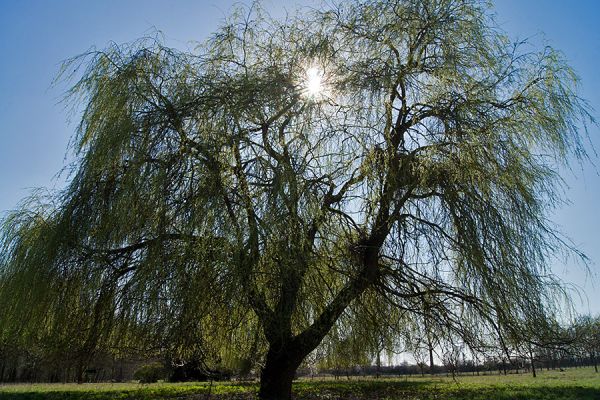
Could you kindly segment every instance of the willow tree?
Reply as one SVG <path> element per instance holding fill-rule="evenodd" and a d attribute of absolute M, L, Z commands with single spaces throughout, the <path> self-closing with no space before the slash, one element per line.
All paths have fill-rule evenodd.
<path fill-rule="evenodd" d="M 24 334 L 57 335 L 75 319 L 81 354 L 91 354 L 99 346 L 115 346 L 137 340 L 184 355 L 195 350 L 225 361 L 257 354 L 261 371 L 260 399 L 288 399 L 296 368 L 332 331 L 339 341 L 365 330 L 363 321 L 393 322 L 397 330 L 378 327 L 371 332 L 401 332 L 427 309 L 427 323 L 474 342 L 479 335 L 516 335 L 525 324 L 554 316 L 562 287 L 547 268 L 550 258 L 571 250 L 546 217 L 561 199 L 557 167 L 571 155 L 586 157 L 578 127 L 591 117 L 576 92 L 577 78 L 558 52 L 548 47 L 530 53 L 511 43 L 495 25 L 487 3 L 474 0 L 357 1 L 275 22 L 257 7 L 239 11 L 193 53 L 166 48 L 160 41 L 145 40 L 92 52 L 65 63 L 63 75 L 73 81 L 69 94 L 82 120 L 72 141 L 75 159 L 67 188 L 49 197 L 29 200 L 28 205 L 8 216 L 3 226 L 0 295 L 2 325 Z"/>

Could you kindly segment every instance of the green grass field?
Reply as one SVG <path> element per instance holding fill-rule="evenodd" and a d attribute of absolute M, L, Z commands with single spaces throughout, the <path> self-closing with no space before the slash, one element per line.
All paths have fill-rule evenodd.
<path fill-rule="evenodd" d="M 336 399 L 421 400 L 484 400 L 495 399 L 504 400 L 515 399 L 556 400 L 600 400 L 600 374 L 594 372 L 592 368 L 582 368 L 563 371 L 542 371 L 535 380 L 528 374 L 515 375 L 461 376 L 454 380 L 445 376 L 384 379 L 365 378 L 348 380 L 316 379 L 305 379 L 297 381 L 294 385 L 295 399 L 315 399 L 332 400 Z M 161 383 L 145 385 L 135 383 L 101 384 L 28 384 L 0 385 L 0 399 L 7 400 L 46 399 L 56 400 L 91 399 L 101 400 L 116 399 L 207 399 L 210 389 L 210 399 L 253 399 L 257 390 L 256 383 L 232 383 L 215 383 L 212 387 L 207 383 L 185 383 L 181 384 Z"/>

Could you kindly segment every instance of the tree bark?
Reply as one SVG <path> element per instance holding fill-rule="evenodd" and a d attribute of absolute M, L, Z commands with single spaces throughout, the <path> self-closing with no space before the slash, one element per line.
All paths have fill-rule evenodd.
<path fill-rule="evenodd" d="M 530 352 L 530 359 L 532 372 L 533 378 L 536 378 L 537 374 L 536 375 L 535 362 L 534 357 L 531 351 Z"/>
<path fill-rule="evenodd" d="M 433 354 L 433 347 L 430 340 L 428 340 L 429 359 L 430 375 L 434 375 L 435 372 L 434 369 L 435 368 Z"/>
<path fill-rule="evenodd" d="M 303 358 L 298 355 L 287 346 L 280 347 L 278 350 L 271 345 L 267 354 L 266 362 L 261 374 L 259 394 L 259 399 L 264 400 L 291 400 L 292 383 L 296 372 Z"/>
<path fill-rule="evenodd" d="M 274 310 L 270 310 L 264 301 L 256 303 L 257 296 L 250 292 L 250 301 L 258 317 L 263 321 L 266 339 L 269 343 L 269 347 L 264 368 L 262 370 L 259 394 L 259 400 L 290 400 L 292 384 L 297 369 L 306 356 L 318 346 L 342 313 L 352 301 L 358 297 L 371 285 L 378 279 L 378 252 L 386 236 L 375 236 L 372 240 L 361 243 L 363 268 L 360 274 L 346 284 L 307 329 L 292 337 L 291 324 L 291 318 L 295 305 L 297 292 L 300 287 L 298 277 L 283 282 L 281 297 Z"/>
<path fill-rule="evenodd" d="M 85 368 L 83 363 L 84 362 L 80 361 L 77 366 L 76 375 L 76 383 L 78 384 L 82 384 L 84 380 L 84 372 Z"/>

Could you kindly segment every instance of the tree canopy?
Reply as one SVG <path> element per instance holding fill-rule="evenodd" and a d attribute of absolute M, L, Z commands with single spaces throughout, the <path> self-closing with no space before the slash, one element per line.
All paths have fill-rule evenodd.
<path fill-rule="evenodd" d="M 122 348 L 146 346 L 184 358 L 197 356 L 232 364 L 249 358 L 262 366 L 261 399 L 289 398 L 293 375 L 304 358 L 318 346 L 332 349 L 364 337 L 364 347 L 394 346 L 419 331 L 436 332 L 436 338 L 458 336 L 475 348 L 490 338 L 516 337 L 556 315 L 564 290 L 547 265 L 554 256 L 574 252 L 547 217 L 561 199 L 561 181 L 556 169 L 571 156 L 587 157 L 580 132 L 592 119 L 585 102 L 577 96 L 577 77 L 556 49 L 532 50 L 523 43 L 512 43 L 495 23 L 488 3 L 476 0 L 358 0 L 273 21 L 258 5 L 237 9 L 219 30 L 192 53 L 165 47 L 160 40 L 147 39 L 90 52 L 65 62 L 61 76 L 73 82 L 67 96 L 81 112 L 81 121 L 71 143 L 75 156 L 68 186 L 58 193 L 32 197 L 3 221 L 0 243 L 0 323 L 3 337 L 53 338 L 86 355 L 99 346 Z"/>

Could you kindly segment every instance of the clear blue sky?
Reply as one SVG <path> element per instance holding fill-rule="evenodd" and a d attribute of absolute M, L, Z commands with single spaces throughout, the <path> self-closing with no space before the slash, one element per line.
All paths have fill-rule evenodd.
<path fill-rule="evenodd" d="M 202 40 L 214 30 L 235 1 L 229 0 L 178 0 L 168 1 L 146 0 L 114 0 L 92 1 L 70 0 L 47 1 L 43 0 L 0 0 L 0 215 L 11 209 L 35 187 L 61 187 L 61 182 L 52 178 L 64 166 L 67 145 L 77 123 L 77 116 L 69 116 L 58 102 L 64 87 L 52 88 L 51 83 L 62 61 L 95 46 L 102 48 L 112 41 L 119 43 L 131 41 L 157 29 L 164 33 L 168 45 L 184 49 L 192 41 Z M 600 1 L 590 0 L 565 1 L 559 0 L 495 0 L 497 21 L 515 39 L 533 38 L 533 42 L 539 44 L 547 43 L 561 50 L 581 77 L 581 94 L 596 110 L 595 114 L 600 120 L 600 76 L 597 72 L 600 61 L 600 30 L 597 21 L 600 11 Z M 566 195 L 572 204 L 563 208 L 551 217 L 562 229 L 593 261 L 592 270 L 600 271 L 600 214 L 597 201 L 600 196 L 600 176 L 591 164 L 575 165 L 572 171 L 565 171 L 565 178 L 569 186 Z M 600 278 L 587 277 L 581 268 L 571 262 L 554 264 L 555 273 L 583 289 L 588 296 L 581 301 L 575 298 L 577 308 L 582 312 L 600 313 Z M 264 3 L 275 15 L 281 14 L 284 7 L 292 8 L 299 4 L 315 5 L 315 1 L 271 0 Z M 600 152 L 600 130 L 593 126 L 589 133 L 596 148 Z"/>

